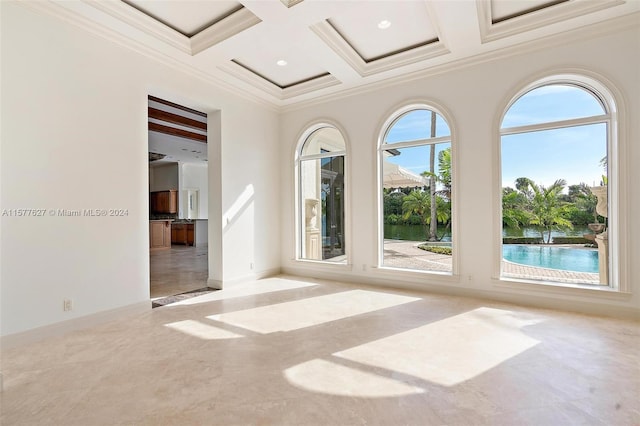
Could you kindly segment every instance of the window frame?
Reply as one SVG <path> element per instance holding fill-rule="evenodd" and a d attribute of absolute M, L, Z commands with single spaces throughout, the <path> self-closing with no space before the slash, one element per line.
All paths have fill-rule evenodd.
<path fill-rule="evenodd" d="M 377 172 L 375 189 L 376 193 L 377 213 L 377 236 L 376 267 L 381 271 L 387 271 L 393 273 L 401 273 L 406 275 L 425 276 L 423 275 L 436 276 L 444 280 L 459 281 L 459 272 L 460 246 L 458 232 L 458 171 L 456 132 L 452 115 L 443 107 L 434 102 L 418 101 L 404 104 L 400 107 L 394 108 L 390 113 L 386 114 L 386 118 L 380 128 L 375 155 Z M 383 162 L 384 151 L 388 149 L 399 149 L 438 144 L 449 142 L 451 149 L 452 182 L 451 195 L 451 238 L 453 250 L 452 255 L 452 268 L 451 272 L 392 267 L 384 265 L 384 213 L 383 190 L 384 181 Z M 388 133 L 398 120 L 406 114 L 416 110 L 425 110 L 432 111 L 441 116 L 449 128 L 449 135 L 425 139 L 418 139 L 409 141 L 386 143 L 384 141 Z"/>
<path fill-rule="evenodd" d="M 627 156 L 623 155 L 621 116 L 621 96 L 613 84 L 601 76 L 590 76 L 588 72 L 579 71 L 553 73 L 521 85 L 504 105 L 497 118 L 495 146 L 497 163 L 494 175 L 495 200 L 496 212 L 494 226 L 494 280 L 501 286 L 523 289 L 536 288 L 562 294 L 566 289 L 574 293 L 595 294 L 592 292 L 630 293 L 630 285 L 627 271 L 628 265 L 627 252 L 628 238 L 619 230 L 626 229 L 625 224 L 627 220 L 626 195 L 628 187 L 624 178 L 627 174 L 628 167 L 625 160 Z M 606 124 L 608 166 L 607 170 L 608 182 L 609 252 L 608 267 L 609 273 L 607 285 L 565 283 L 554 281 L 531 280 L 502 276 L 502 136 L 547 130 L 559 129 L 592 124 Z M 538 88 L 553 85 L 569 85 L 588 91 L 602 106 L 605 113 L 593 116 L 502 128 L 503 121 L 510 109 L 521 97 Z"/>
<path fill-rule="evenodd" d="M 297 262 L 338 267 L 351 267 L 351 234 L 350 205 L 349 148 L 347 137 L 341 127 L 330 121 L 324 120 L 307 126 L 299 136 L 294 155 L 294 212 L 295 216 L 294 227 L 295 252 L 293 259 Z M 320 259 L 307 259 L 302 256 L 304 235 L 303 234 L 304 219 L 302 217 L 304 210 L 301 204 L 303 200 L 302 191 L 302 161 L 318 160 L 339 156 L 343 156 L 344 174 L 344 221 L 345 257 L 344 261 L 336 261 Z M 336 130 L 341 136 L 344 143 L 344 150 L 323 152 L 317 154 L 303 155 L 302 152 L 310 137 L 316 132 L 327 127 Z"/>

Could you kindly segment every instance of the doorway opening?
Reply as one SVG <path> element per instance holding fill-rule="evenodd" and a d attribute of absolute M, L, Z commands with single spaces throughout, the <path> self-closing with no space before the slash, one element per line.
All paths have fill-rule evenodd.
<path fill-rule="evenodd" d="M 207 287 L 208 275 L 208 177 L 207 114 L 160 98 L 148 96 L 149 199 L 150 269 L 150 294 L 154 307 L 160 306 L 211 290 Z"/>

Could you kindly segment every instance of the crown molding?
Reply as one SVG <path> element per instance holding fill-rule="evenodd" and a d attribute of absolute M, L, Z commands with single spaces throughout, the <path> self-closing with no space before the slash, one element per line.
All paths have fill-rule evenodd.
<path fill-rule="evenodd" d="M 230 75 L 245 82 L 255 87 L 280 100 L 284 100 L 314 91 L 341 84 L 340 80 L 330 74 L 324 75 L 289 86 L 283 88 L 277 85 L 236 62 L 230 61 L 227 65 L 219 66 L 218 68 Z"/>
<path fill-rule="evenodd" d="M 191 54 L 191 47 L 190 38 L 171 28 L 141 11 L 121 1 L 80 0 L 83 2 L 124 22 L 174 47 L 187 54 Z"/>
<path fill-rule="evenodd" d="M 553 5 L 519 16 L 507 19 L 501 22 L 493 23 L 493 17 L 491 5 L 491 0 L 477 0 L 476 4 L 477 6 L 481 40 L 482 44 L 500 39 L 533 30 L 566 20 L 601 10 L 619 5 L 624 4 L 625 0 L 593 0 L 587 1 L 569 0 L 565 2 Z"/>
<path fill-rule="evenodd" d="M 303 1 L 304 0 L 279 0 L 288 8 L 290 8 Z"/>
<path fill-rule="evenodd" d="M 279 111 L 278 105 L 227 81 L 221 78 L 202 71 L 188 64 L 121 34 L 117 31 L 96 23 L 77 12 L 51 1 L 25 1 L 12 3 L 44 15 L 50 16 L 75 27 L 153 60 L 154 60 L 173 69 L 212 85 L 217 89 L 225 92 L 232 96 L 238 97 L 250 102 L 261 106 L 275 112 Z"/>
<path fill-rule="evenodd" d="M 327 20 L 321 22 L 311 26 L 310 29 L 340 57 L 352 67 L 361 77 L 365 77 L 392 69 L 446 54 L 450 52 L 440 40 L 404 51 L 386 56 L 372 61 L 365 61 L 360 55 L 339 33 Z"/>
<path fill-rule="evenodd" d="M 193 56 L 251 27 L 262 21 L 250 11 L 244 7 L 190 37 L 184 35 L 145 13 L 121 1 L 109 1 L 83 0 L 83 2 L 112 16 L 178 49 L 183 52 Z"/>
<path fill-rule="evenodd" d="M 591 39 L 609 34 L 613 34 L 631 29 L 639 29 L 640 12 L 629 14 L 586 26 L 528 41 L 497 50 L 482 53 L 402 75 L 387 78 L 383 80 L 325 95 L 312 99 L 283 106 L 279 108 L 279 113 L 287 113 L 302 109 L 388 87 L 392 87 L 409 82 L 447 73 L 501 59 L 520 56 L 537 51 L 564 45 L 569 43 Z"/>
<path fill-rule="evenodd" d="M 304 82 L 282 89 L 282 100 L 287 99 L 317 90 L 338 85 L 342 83 L 342 82 L 329 73 L 328 75 L 321 76 L 309 81 Z"/>
<path fill-rule="evenodd" d="M 195 55 L 261 22 L 263 22 L 247 8 L 243 7 L 227 17 L 203 30 L 191 37 L 191 54 Z"/>

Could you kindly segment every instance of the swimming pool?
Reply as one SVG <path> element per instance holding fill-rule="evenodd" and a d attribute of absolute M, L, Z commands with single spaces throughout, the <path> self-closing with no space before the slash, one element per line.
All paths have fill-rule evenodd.
<path fill-rule="evenodd" d="M 508 261 L 521 264 L 538 267 L 579 272 L 598 273 L 598 255 L 597 250 L 577 249 L 547 246 L 505 244 L 503 247 L 503 258 Z"/>

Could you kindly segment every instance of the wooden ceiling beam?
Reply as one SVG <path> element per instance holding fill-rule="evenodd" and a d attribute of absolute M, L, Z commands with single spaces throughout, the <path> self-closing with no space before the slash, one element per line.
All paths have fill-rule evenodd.
<path fill-rule="evenodd" d="M 199 142 L 207 143 L 207 136 L 205 135 L 192 132 L 185 130 L 167 126 L 152 122 L 148 122 L 148 131 L 154 131 L 174 136 L 195 140 Z"/>
<path fill-rule="evenodd" d="M 158 120 L 180 125 L 204 131 L 207 132 L 207 123 L 195 120 L 190 118 L 154 108 L 149 106 L 148 111 L 148 118 L 152 118 Z"/>
<path fill-rule="evenodd" d="M 148 98 L 149 101 L 153 101 L 159 103 L 178 109 L 192 113 L 201 116 L 205 118 L 207 117 L 207 114 L 203 112 L 192 109 L 166 100 L 149 95 Z"/>

